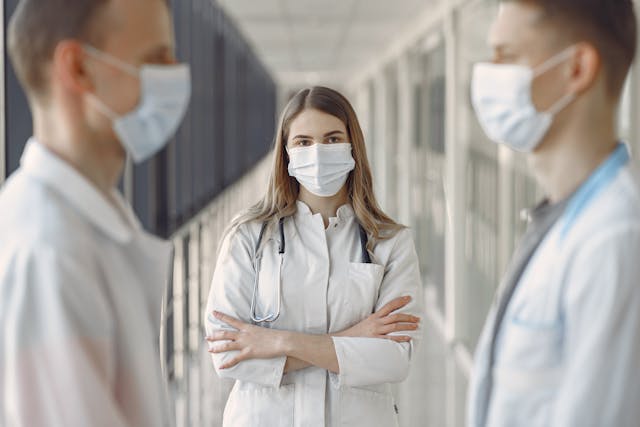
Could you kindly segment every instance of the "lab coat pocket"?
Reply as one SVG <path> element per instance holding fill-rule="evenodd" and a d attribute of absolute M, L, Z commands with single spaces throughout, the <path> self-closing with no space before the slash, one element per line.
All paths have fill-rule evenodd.
<path fill-rule="evenodd" d="M 294 425 L 295 385 L 290 384 L 279 387 L 269 387 L 243 382 L 237 382 L 230 395 L 225 408 L 224 415 L 223 427 L 271 427 L 276 426 L 289 427 Z"/>
<path fill-rule="evenodd" d="M 349 266 L 349 279 L 343 294 L 345 304 L 348 308 L 348 312 L 351 317 L 351 321 L 356 323 L 364 319 L 373 313 L 377 302 L 380 288 L 384 274 L 384 267 L 378 264 L 366 263 L 351 263 Z"/>
<path fill-rule="evenodd" d="M 513 425 L 544 426 L 548 425 L 553 401 L 561 375 L 562 330 L 561 325 L 536 325 L 512 319 L 505 319 L 501 350 L 493 372 L 495 387 L 493 411 L 490 415 L 490 425 Z"/>
<path fill-rule="evenodd" d="M 366 387 L 344 387 L 341 389 L 340 412 L 340 426 L 357 427 L 357 426 L 378 427 L 394 427 L 398 426 L 398 421 L 395 409 L 396 408 L 393 396 L 385 385 Z"/>
<path fill-rule="evenodd" d="M 505 319 L 502 340 L 503 344 L 497 364 L 506 368 L 513 368 L 523 372 L 530 372 L 534 373 L 551 369 L 559 366 L 561 360 L 562 334 L 562 328 L 560 323 L 554 324 L 536 324 L 513 318 Z"/>

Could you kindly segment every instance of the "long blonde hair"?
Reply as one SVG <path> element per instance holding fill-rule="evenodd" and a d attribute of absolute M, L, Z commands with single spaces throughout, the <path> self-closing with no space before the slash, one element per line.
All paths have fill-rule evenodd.
<path fill-rule="evenodd" d="M 268 224 L 268 230 L 272 230 L 281 218 L 294 215 L 297 209 L 296 204 L 299 193 L 299 182 L 288 174 L 288 157 L 286 146 L 292 121 L 305 109 L 314 109 L 329 114 L 341 120 L 346 126 L 349 139 L 352 145 L 352 154 L 355 161 L 355 168 L 350 174 L 347 181 L 348 195 L 358 221 L 367 232 L 369 239 L 369 249 L 372 250 L 379 241 L 389 239 L 404 227 L 397 223 L 382 211 L 375 197 L 371 171 L 366 152 L 364 136 L 353 107 L 345 97 L 336 91 L 325 87 L 315 87 L 302 90 L 291 99 L 281 116 L 274 143 L 272 168 L 266 193 L 260 201 L 235 218 L 229 227 L 228 233 L 242 224 L 257 221 Z"/>

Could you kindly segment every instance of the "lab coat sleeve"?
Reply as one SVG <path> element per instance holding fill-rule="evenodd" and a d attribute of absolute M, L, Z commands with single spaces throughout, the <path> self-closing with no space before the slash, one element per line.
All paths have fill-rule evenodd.
<path fill-rule="evenodd" d="M 640 357 L 640 225 L 630 226 L 613 225 L 604 237 L 594 237 L 575 258 L 566 278 L 564 299 L 566 342 L 564 347 L 565 357 L 565 369 L 558 392 L 552 425 L 556 427 L 615 426 L 637 426 L 640 418 L 640 406 L 637 401 L 640 396 L 640 370 L 638 366 Z"/>
<path fill-rule="evenodd" d="M 408 376 L 413 347 L 421 332 L 418 330 L 410 332 L 402 332 L 394 335 L 408 335 L 412 337 L 412 343 L 399 343 L 386 339 L 347 337 L 333 337 L 340 370 L 339 375 L 331 374 L 331 380 L 334 387 L 347 386 L 362 386 L 400 382 Z M 421 281 L 418 260 L 410 230 L 406 229 L 398 233 L 395 244 L 390 255 L 380 289 L 375 311 L 394 299 L 403 296 L 412 296 L 412 301 L 398 312 L 421 316 L 421 306 L 419 294 Z"/>
<path fill-rule="evenodd" d="M 206 333 L 211 336 L 215 331 L 223 329 L 234 330 L 211 316 L 212 311 L 218 311 L 226 314 L 248 323 L 252 323 L 250 319 L 250 306 L 255 274 L 253 263 L 254 240 L 250 237 L 246 224 L 226 237 L 220 249 L 209 295 L 205 316 Z M 222 353 L 212 354 L 213 363 L 219 378 L 229 378 L 269 386 L 278 387 L 281 382 L 286 361 L 286 356 L 269 359 L 252 359 L 243 361 L 231 368 L 222 370 L 220 366 L 237 355 L 237 351 Z"/>
<path fill-rule="evenodd" d="M 95 284 L 99 277 L 82 255 L 61 253 L 53 247 L 22 248 L 11 255 L 0 274 L 0 282 L 5 310 L 2 337 L 3 352 L 0 382 L 3 388 L 3 403 L 7 424 L 15 427 L 40 426 L 58 427 L 75 426 L 126 426 L 125 422 L 116 402 L 116 392 L 113 388 L 115 353 L 112 337 L 114 332 L 111 309 L 104 296 L 97 293 Z"/>

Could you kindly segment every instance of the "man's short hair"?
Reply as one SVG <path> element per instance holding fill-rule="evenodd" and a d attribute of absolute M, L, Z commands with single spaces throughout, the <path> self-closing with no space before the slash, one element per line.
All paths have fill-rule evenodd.
<path fill-rule="evenodd" d="M 52 59 L 55 48 L 58 43 L 66 39 L 74 39 L 89 43 L 98 44 L 102 33 L 96 26 L 96 18 L 100 11 L 108 4 L 110 0 L 20 0 L 10 22 L 8 32 L 8 48 L 10 57 L 17 75 L 26 91 L 31 94 L 41 95 L 47 91 L 47 67 Z"/>
<path fill-rule="evenodd" d="M 599 51 L 605 71 L 609 91 L 614 96 L 620 96 L 626 77 L 635 57 L 637 41 L 637 23 L 632 0 L 500 0 L 504 2 L 517 2 L 533 4 L 542 9 L 544 19 L 557 25 L 574 42 L 585 41 L 591 43 Z"/>

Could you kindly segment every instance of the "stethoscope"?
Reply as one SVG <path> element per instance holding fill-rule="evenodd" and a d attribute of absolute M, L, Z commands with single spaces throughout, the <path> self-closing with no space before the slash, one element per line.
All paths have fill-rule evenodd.
<path fill-rule="evenodd" d="M 284 218 L 279 219 L 279 232 L 280 238 L 278 250 L 279 256 L 278 274 L 276 290 L 277 304 L 275 312 L 262 316 L 256 315 L 256 305 L 258 296 L 259 280 L 259 276 L 261 264 L 261 257 L 258 253 L 267 225 L 266 221 L 262 226 L 255 248 L 254 254 L 254 266 L 255 274 L 253 291 L 252 296 L 250 317 L 253 322 L 257 323 L 261 323 L 265 322 L 270 323 L 278 319 L 281 311 L 281 285 L 282 287 L 281 277 L 286 245 L 284 231 Z M 361 245 L 362 255 L 362 263 L 371 264 L 371 259 L 367 249 L 368 239 L 366 231 L 359 223 L 359 237 Z"/>

